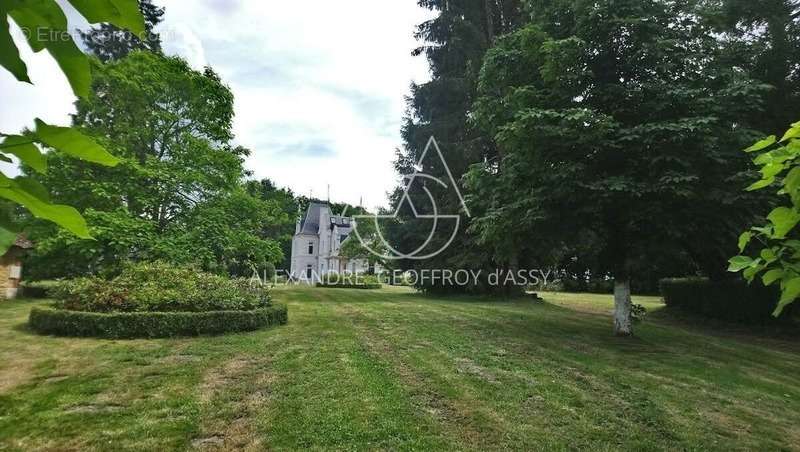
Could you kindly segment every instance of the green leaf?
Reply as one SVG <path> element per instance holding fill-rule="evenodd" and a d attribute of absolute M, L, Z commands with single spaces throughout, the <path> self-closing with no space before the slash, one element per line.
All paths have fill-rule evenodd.
<path fill-rule="evenodd" d="M 784 185 L 787 192 L 793 192 L 800 188 L 800 166 L 796 166 L 791 170 L 789 172 L 784 179 Z"/>
<path fill-rule="evenodd" d="M 773 269 L 764 274 L 762 278 L 762 281 L 765 286 L 768 286 L 779 280 L 783 277 L 784 271 L 781 269 Z"/>
<path fill-rule="evenodd" d="M 758 265 L 754 267 L 749 267 L 745 269 L 743 273 L 743 277 L 750 283 L 752 282 L 757 273 L 761 271 L 764 267 L 760 265 Z"/>
<path fill-rule="evenodd" d="M 0 142 L 0 151 L 17 156 L 23 162 L 38 172 L 43 173 L 47 171 L 47 162 L 46 158 L 35 144 L 33 143 L 32 138 L 18 135 L 6 136 L 4 141 Z"/>
<path fill-rule="evenodd" d="M 746 188 L 746 191 L 753 191 L 761 189 L 770 186 L 773 182 L 774 184 L 775 178 L 773 177 L 767 179 L 763 179 L 757 182 Z"/>
<path fill-rule="evenodd" d="M 730 265 L 728 269 L 729 272 L 738 272 L 753 265 L 755 261 L 751 258 L 747 256 L 737 256 L 730 259 L 729 262 Z"/>
<path fill-rule="evenodd" d="M 771 163 L 766 165 L 761 169 L 762 179 L 770 179 L 774 180 L 775 176 L 781 173 L 780 172 L 784 170 L 784 165 L 780 163 Z"/>
<path fill-rule="evenodd" d="M 748 148 L 743 151 L 745 152 L 755 152 L 766 148 L 776 143 L 776 136 L 773 135 L 769 137 L 756 143 Z"/>
<path fill-rule="evenodd" d="M 48 125 L 37 118 L 36 123 L 37 126 L 36 131 L 37 136 L 41 142 L 60 151 L 80 159 L 108 166 L 116 166 L 120 160 L 109 153 L 92 139 L 76 130 L 71 128 L 52 126 Z"/>
<path fill-rule="evenodd" d="M 141 35 L 146 32 L 144 20 L 140 12 L 137 0 L 68 0 L 90 23 L 96 23 L 105 22 L 110 23 L 122 29 L 126 29 L 135 34 Z"/>
<path fill-rule="evenodd" d="M 800 215 L 793 209 L 785 207 L 780 207 L 773 210 L 768 216 L 769 221 L 774 225 L 774 229 L 773 238 L 778 239 L 784 238 L 800 221 Z"/>
<path fill-rule="evenodd" d="M 72 40 L 57 40 L 48 46 L 48 50 L 57 62 L 67 78 L 75 94 L 80 97 L 85 99 L 89 97 L 92 77 L 90 63 L 88 58 L 75 44 Z"/>
<path fill-rule="evenodd" d="M 800 136 L 800 126 L 794 126 L 786 132 L 784 136 L 782 137 L 780 141 L 783 142 L 796 137 Z"/>
<path fill-rule="evenodd" d="M 763 260 L 768 264 L 773 262 L 778 259 L 778 257 L 775 252 L 771 249 L 770 248 L 766 248 L 761 251 L 760 255 Z"/>
<path fill-rule="evenodd" d="M 15 184 L 21 188 L 45 203 L 51 203 L 49 192 L 41 183 L 34 179 L 29 177 L 20 176 L 13 179 Z"/>
<path fill-rule="evenodd" d="M 777 307 L 773 314 L 776 317 L 780 315 L 786 306 L 796 300 L 799 295 L 800 297 L 800 277 L 794 277 L 784 284 L 782 288 L 782 295 Z"/>
<path fill-rule="evenodd" d="M 0 65 L 8 70 L 18 81 L 31 83 L 31 81 L 28 75 L 27 67 L 23 60 L 20 58 L 19 51 L 14 42 L 10 33 L 7 12 L 3 7 L 0 7 Z"/>
<path fill-rule="evenodd" d="M 69 206 L 51 204 L 42 198 L 42 194 L 37 191 L 39 190 L 30 191 L 32 186 L 24 183 L 20 184 L 18 180 L 11 180 L 2 175 L 2 185 L 7 185 L 4 187 L 0 187 L 0 196 L 21 205 L 30 211 L 35 217 L 51 221 L 68 230 L 81 238 L 91 238 L 86 222 L 77 210 Z"/>
<path fill-rule="evenodd" d="M 8 250 L 15 242 L 17 235 L 18 234 L 14 232 L 1 227 L 0 228 L 0 255 L 5 254 Z"/>
<path fill-rule="evenodd" d="M 740 253 L 741 252 L 743 252 L 745 248 L 746 248 L 753 236 L 752 232 L 747 231 L 740 235 L 738 243 Z"/>
<path fill-rule="evenodd" d="M 7 8 L 12 19 L 22 28 L 29 31 L 26 35 L 29 44 L 35 53 L 47 49 L 56 61 L 66 76 L 75 94 L 84 98 L 88 98 L 91 84 L 91 71 L 88 57 L 79 49 L 73 40 L 67 28 L 68 24 L 66 17 L 58 4 L 53 0 L 38 0 L 34 1 L 12 0 L 5 0 L 8 4 Z"/>

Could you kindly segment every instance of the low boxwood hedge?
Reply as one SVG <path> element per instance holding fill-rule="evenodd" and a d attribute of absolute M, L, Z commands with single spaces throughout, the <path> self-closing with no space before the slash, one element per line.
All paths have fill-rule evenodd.
<path fill-rule="evenodd" d="M 288 317 L 287 306 L 278 304 L 250 311 L 167 312 L 133 312 L 99 313 L 74 311 L 52 307 L 41 308 L 37 307 L 32 309 L 29 318 L 29 326 L 35 331 L 41 334 L 81 337 L 95 337 L 120 339 L 143 338 L 156 338 L 207 335 L 250 331 L 287 323 Z"/>
<path fill-rule="evenodd" d="M 710 318 L 733 322 L 753 324 L 762 324 L 773 323 L 777 320 L 783 321 L 792 317 L 791 309 L 786 309 L 779 319 L 775 319 L 772 315 L 780 297 L 780 289 L 776 286 L 766 287 L 758 281 L 749 285 L 743 280 L 711 281 L 705 278 L 677 278 L 661 280 L 660 287 L 662 296 L 666 305 L 671 308 L 676 308 Z"/>
<path fill-rule="evenodd" d="M 330 288 L 353 289 L 381 289 L 382 285 L 378 283 L 358 284 L 332 283 L 317 283 L 316 286 L 323 288 Z"/>

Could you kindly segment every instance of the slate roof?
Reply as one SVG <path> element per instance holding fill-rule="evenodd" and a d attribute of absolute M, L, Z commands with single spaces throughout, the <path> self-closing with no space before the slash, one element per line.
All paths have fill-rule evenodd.
<path fill-rule="evenodd" d="M 310 234 L 314 235 L 319 233 L 319 223 L 322 209 L 328 207 L 327 205 L 319 203 L 314 202 L 310 203 L 306 214 L 301 223 L 300 234 Z"/>

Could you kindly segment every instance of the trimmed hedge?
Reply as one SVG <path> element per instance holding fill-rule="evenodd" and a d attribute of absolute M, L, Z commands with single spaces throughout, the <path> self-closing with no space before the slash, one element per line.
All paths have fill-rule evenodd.
<path fill-rule="evenodd" d="M 772 323 L 792 318 L 791 307 L 785 310 L 779 319 L 775 319 L 772 315 L 780 297 L 780 289 L 776 286 L 766 287 L 757 280 L 751 286 L 742 280 L 712 281 L 705 278 L 678 278 L 660 280 L 661 294 L 667 306 L 676 308 L 711 318 L 734 322 L 753 324 Z"/>
<path fill-rule="evenodd" d="M 150 338 L 209 335 L 238 332 L 252 331 L 288 322 L 288 311 L 286 305 L 275 305 L 251 311 L 168 312 L 92 313 L 53 308 L 32 308 L 29 318 L 29 326 L 35 331 L 41 334 L 80 337 L 95 337 L 119 339 Z"/>
<path fill-rule="evenodd" d="M 363 284 L 349 284 L 327 283 L 317 283 L 316 286 L 323 288 L 330 288 L 353 289 L 381 289 L 382 285 L 377 283 Z"/>

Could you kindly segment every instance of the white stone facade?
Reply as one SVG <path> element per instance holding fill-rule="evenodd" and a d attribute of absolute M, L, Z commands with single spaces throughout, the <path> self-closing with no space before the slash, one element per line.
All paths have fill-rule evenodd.
<path fill-rule="evenodd" d="M 316 202 L 311 202 L 304 216 L 297 221 L 295 234 L 292 241 L 291 274 L 295 280 L 313 283 L 319 282 L 320 277 L 329 273 L 343 274 L 352 273 L 366 273 L 369 269 L 369 264 L 365 259 L 350 260 L 340 257 L 338 253 L 342 244 L 353 232 L 355 221 L 352 217 L 333 215 L 328 204 Z"/>

